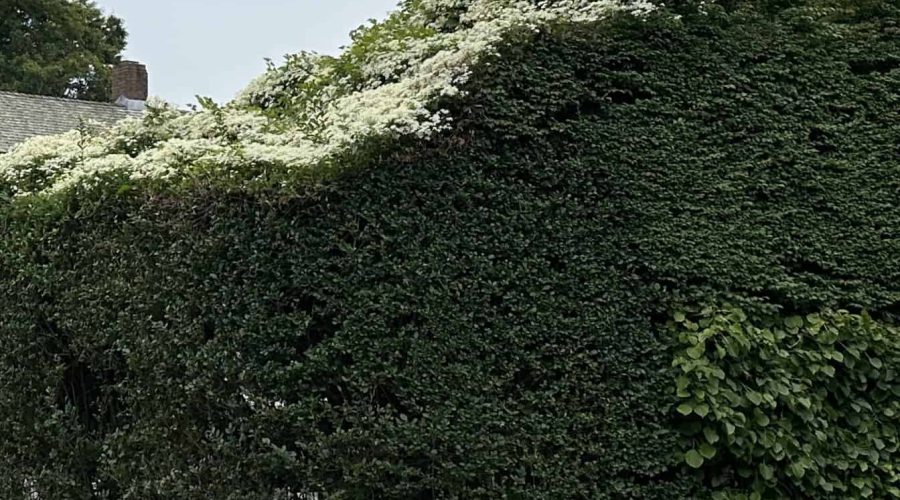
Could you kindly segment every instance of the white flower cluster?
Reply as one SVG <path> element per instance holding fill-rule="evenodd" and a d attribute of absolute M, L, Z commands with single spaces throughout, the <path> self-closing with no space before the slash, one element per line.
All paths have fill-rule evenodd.
<path fill-rule="evenodd" d="M 496 53 L 500 45 L 511 33 L 536 31 L 553 22 L 595 22 L 618 10 L 644 14 L 654 7 L 646 0 L 411 0 L 388 20 L 363 32 L 341 58 L 327 58 L 305 53 L 289 57 L 284 67 L 271 69 L 245 89 L 235 101 L 223 107 L 212 106 L 197 112 L 183 114 L 162 103 L 152 103 L 145 119 L 127 121 L 100 135 L 81 131 L 29 141 L 0 158 L 0 186 L 7 185 L 18 195 L 57 192 L 113 171 L 135 178 L 167 178 L 187 174 L 195 165 L 216 165 L 228 169 L 248 162 L 292 169 L 309 169 L 374 138 L 404 136 L 427 137 L 447 127 L 452 118 L 446 110 L 435 109 L 436 98 L 459 95 L 473 68 Z M 272 116 L 271 108 L 279 108 L 290 120 Z"/>

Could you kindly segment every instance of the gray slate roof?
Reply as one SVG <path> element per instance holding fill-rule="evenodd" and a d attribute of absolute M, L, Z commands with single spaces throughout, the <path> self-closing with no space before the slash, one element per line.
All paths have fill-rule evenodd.
<path fill-rule="evenodd" d="M 7 92 L 0 92 L 0 153 L 11 150 L 13 146 L 31 137 L 57 134 L 78 128 L 82 121 L 92 121 L 108 125 L 129 117 L 141 117 L 142 111 L 131 111 L 115 104 L 93 102 Z"/>

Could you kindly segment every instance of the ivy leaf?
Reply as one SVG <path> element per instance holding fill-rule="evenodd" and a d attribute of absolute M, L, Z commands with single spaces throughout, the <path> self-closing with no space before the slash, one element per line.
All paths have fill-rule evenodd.
<path fill-rule="evenodd" d="M 708 443 L 702 443 L 699 448 L 699 452 L 705 459 L 709 459 L 713 458 L 716 454 L 716 449 Z"/>
<path fill-rule="evenodd" d="M 758 392 L 754 391 L 751 391 L 746 394 L 747 399 L 751 401 L 754 405 L 760 405 L 762 401 L 762 397 L 761 396 Z"/>
<path fill-rule="evenodd" d="M 690 392 L 686 390 L 689 384 L 689 380 L 684 376 L 680 376 L 677 380 L 677 396 L 681 398 L 685 398 L 690 397 Z"/>
<path fill-rule="evenodd" d="M 702 403 L 694 407 L 694 411 L 697 415 L 701 417 L 705 417 L 708 415 L 709 411 L 709 405 L 705 403 Z"/>
<path fill-rule="evenodd" d="M 762 427 L 768 426 L 770 422 L 769 416 L 758 410 L 754 410 L 754 420 L 756 424 Z"/>
<path fill-rule="evenodd" d="M 786 318 L 784 322 L 786 327 L 793 329 L 798 329 L 803 326 L 803 319 L 799 316 L 791 316 Z"/>
<path fill-rule="evenodd" d="M 677 411 L 681 414 L 685 416 L 690 415 L 693 410 L 693 406 L 691 402 L 686 402 L 681 404 L 677 407 Z"/>
<path fill-rule="evenodd" d="M 774 471 L 771 467 L 764 463 L 759 464 L 759 470 L 761 477 L 767 481 L 771 481 L 774 476 Z"/>
<path fill-rule="evenodd" d="M 708 443 L 713 444 L 719 441 L 719 437 L 717 432 L 713 429 L 709 427 L 705 427 L 703 430 L 704 435 Z"/>
<path fill-rule="evenodd" d="M 686 350 L 688 357 L 695 360 L 701 358 L 705 350 L 704 345 L 700 344 Z"/>
<path fill-rule="evenodd" d="M 788 469 L 793 476 L 798 479 L 802 479 L 804 476 L 806 471 L 804 466 L 800 463 L 795 462 L 790 465 Z"/>
<path fill-rule="evenodd" d="M 702 455 L 696 450 L 692 449 L 685 453 L 684 459 L 686 463 L 691 467 L 696 469 L 701 467 L 704 463 L 704 459 Z"/>

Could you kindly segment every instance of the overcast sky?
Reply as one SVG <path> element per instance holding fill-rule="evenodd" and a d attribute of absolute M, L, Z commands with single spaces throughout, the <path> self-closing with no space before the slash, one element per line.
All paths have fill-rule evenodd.
<path fill-rule="evenodd" d="M 150 93 L 180 105 L 195 103 L 195 95 L 209 96 L 220 102 L 228 101 L 242 88 L 265 69 L 265 57 L 280 61 L 283 55 L 304 50 L 333 54 L 349 42 L 349 32 L 372 18 L 381 19 L 396 6 L 398 0 L 94 0 L 103 10 L 123 19 L 129 34 L 125 58 L 139 61 L 147 65 L 150 77 Z"/>

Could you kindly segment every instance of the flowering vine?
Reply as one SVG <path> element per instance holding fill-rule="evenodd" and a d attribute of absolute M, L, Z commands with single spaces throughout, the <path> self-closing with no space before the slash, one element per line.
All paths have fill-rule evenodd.
<path fill-rule="evenodd" d="M 205 100 L 201 111 L 185 113 L 161 102 L 151 102 L 146 117 L 124 122 L 101 134 L 80 130 L 58 136 L 33 139 L 0 157 L 0 187 L 17 196 L 58 192 L 115 173 L 134 179 L 168 179 L 189 174 L 195 165 L 216 165 L 225 169 L 247 162 L 298 171 L 319 166 L 366 143 L 370 139 L 410 136 L 424 139 L 444 129 L 453 121 L 448 111 L 434 105 L 439 98 L 459 96 L 472 71 L 487 58 L 495 56 L 500 44 L 513 33 L 529 33 L 559 21 L 581 23 L 600 21 L 614 12 L 648 13 L 654 8 L 648 0 L 409 0 L 387 19 L 353 32 L 353 44 L 338 58 L 305 53 L 289 56 L 282 66 L 273 66 L 224 107 Z"/>

